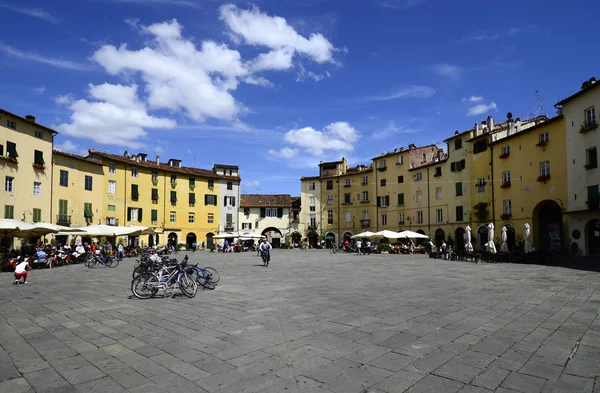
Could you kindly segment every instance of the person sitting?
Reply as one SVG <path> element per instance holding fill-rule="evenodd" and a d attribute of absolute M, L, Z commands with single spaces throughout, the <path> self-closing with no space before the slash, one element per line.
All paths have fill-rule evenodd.
<path fill-rule="evenodd" d="M 48 260 L 46 251 L 43 250 L 45 249 L 40 249 L 36 254 L 37 259 L 37 263 L 42 263 L 47 264 L 51 269 L 51 264 L 49 258 Z"/>

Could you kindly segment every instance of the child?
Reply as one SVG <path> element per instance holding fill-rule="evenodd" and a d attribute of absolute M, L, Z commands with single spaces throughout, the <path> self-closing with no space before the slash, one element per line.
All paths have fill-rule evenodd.
<path fill-rule="evenodd" d="M 27 277 L 28 275 L 27 270 L 30 270 L 31 268 L 27 260 L 26 260 L 16 265 L 14 275 L 15 279 L 14 283 L 15 285 L 20 283 L 20 279 L 23 278 L 23 284 L 27 283 Z"/>

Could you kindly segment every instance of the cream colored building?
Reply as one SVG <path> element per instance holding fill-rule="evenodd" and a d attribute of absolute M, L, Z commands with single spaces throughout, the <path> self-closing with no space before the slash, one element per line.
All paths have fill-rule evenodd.
<path fill-rule="evenodd" d="M 556 104 L 566 121 L 566 132 L 568 188 L 568 222 L 570 239 L 586 255 L 600 255 L 600 168 L 598 168 L 598 149 L 600 144 L 599 123 L 598 114 L 600 110 L 600 83 L 594 77 L 583 83 L 580 90 Z"/>
<path fill-rule="evenodd" d="M 3 211 L 2 218 L 22 220 L 29 222 L 52 222 L 53 213 L 51 201 L 52 181 L 52 159 L 53 139 L 57 132 L 36 122 L 36 118 L 30 115 L 22 117 L 0 109 L 0 177 L 3 182 L 0 201 Z"/>
<path fill-rule="evenodd" d="M 275 248 L 280 248 L 289 233 L 291 234 L 290 210 L 292 205 L 292 200 L 290 194 L 242 194 L 239 215 L 240 230 L 252 231 L 265 236 Z"/>

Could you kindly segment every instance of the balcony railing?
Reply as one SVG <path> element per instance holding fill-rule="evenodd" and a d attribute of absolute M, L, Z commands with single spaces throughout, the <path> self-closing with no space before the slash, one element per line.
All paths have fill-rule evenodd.
<path fill-rule="evenodd" d="M 308 227 L 308 230 L 316 230 L 318 228 L 318 224 L 316 223 L 312 224 L 311 223 Z"/>
<path fill-rule="evenodd" d="M 387 170 L 387 166 L 381 166 L 377 168 L 379 172 L 382 172 Z"/>
<path fill-rule="evenodd" d="M 70 226 L 71 222 L 71 217 L 70 215 L 66 215 L 58 214 L 56 217 L 56 221 L 57 225 L 68 226 Z"/>
<path fill-rule="evenodd" d="M 370 223 L 370 219 L 361 219 L 361 226 L 364 227 L 369 227 Z"/>
<path fill-rule="evenodd" d="M 586 121 L 581 125 L 579 133 L 586 133 L 595 130 L 598 126 L 598 122 L 597 124 L 596 119 L 591 119 Z"/>
<path fill-rule="evenodd" d="M 227 222 L 224 228 L 226 232 L 227 231 L 232 231 L 234 230 L 234 226 L 232 222 Z"/>

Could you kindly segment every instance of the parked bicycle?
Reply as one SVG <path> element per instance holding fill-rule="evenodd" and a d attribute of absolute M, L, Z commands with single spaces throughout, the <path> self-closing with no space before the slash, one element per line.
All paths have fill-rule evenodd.
<path fill-rule="evenodd" d="M 131 288 L 133 295 L 141 299 L 147 299 L 154 296 L 160 290 L 166 293 L 167 290 L 179 288 L 185 297 L 192 298 L 196 295 L 198 286 L 196 281 L 188 272 L 187 264 L 188 258 L 187 256 L 180 262 L 176 261 L 162 267 L 156 273 L 145 272 L 138 275 L 132 280 Z"/>
<path fill-rule="evenodd" d="M 200 268 L 197 264 L 188 268 L 187 272 L 194 277 L 197 283 L 206 289 L 213 290 L 215 289 L 215 285 L 220 279 L 220 274 L 214 268 L 210 267 Z"/>
<path fill-rule="evenodd" d="M 98 264 L 106 266 L 110 268 L 116 268 L 119 264 L 119 260 L 108 254 L 104 252 L 97 252 L 95 253 L 90 253 L 84 263 L 88 268 L 94 268 Z"/>

